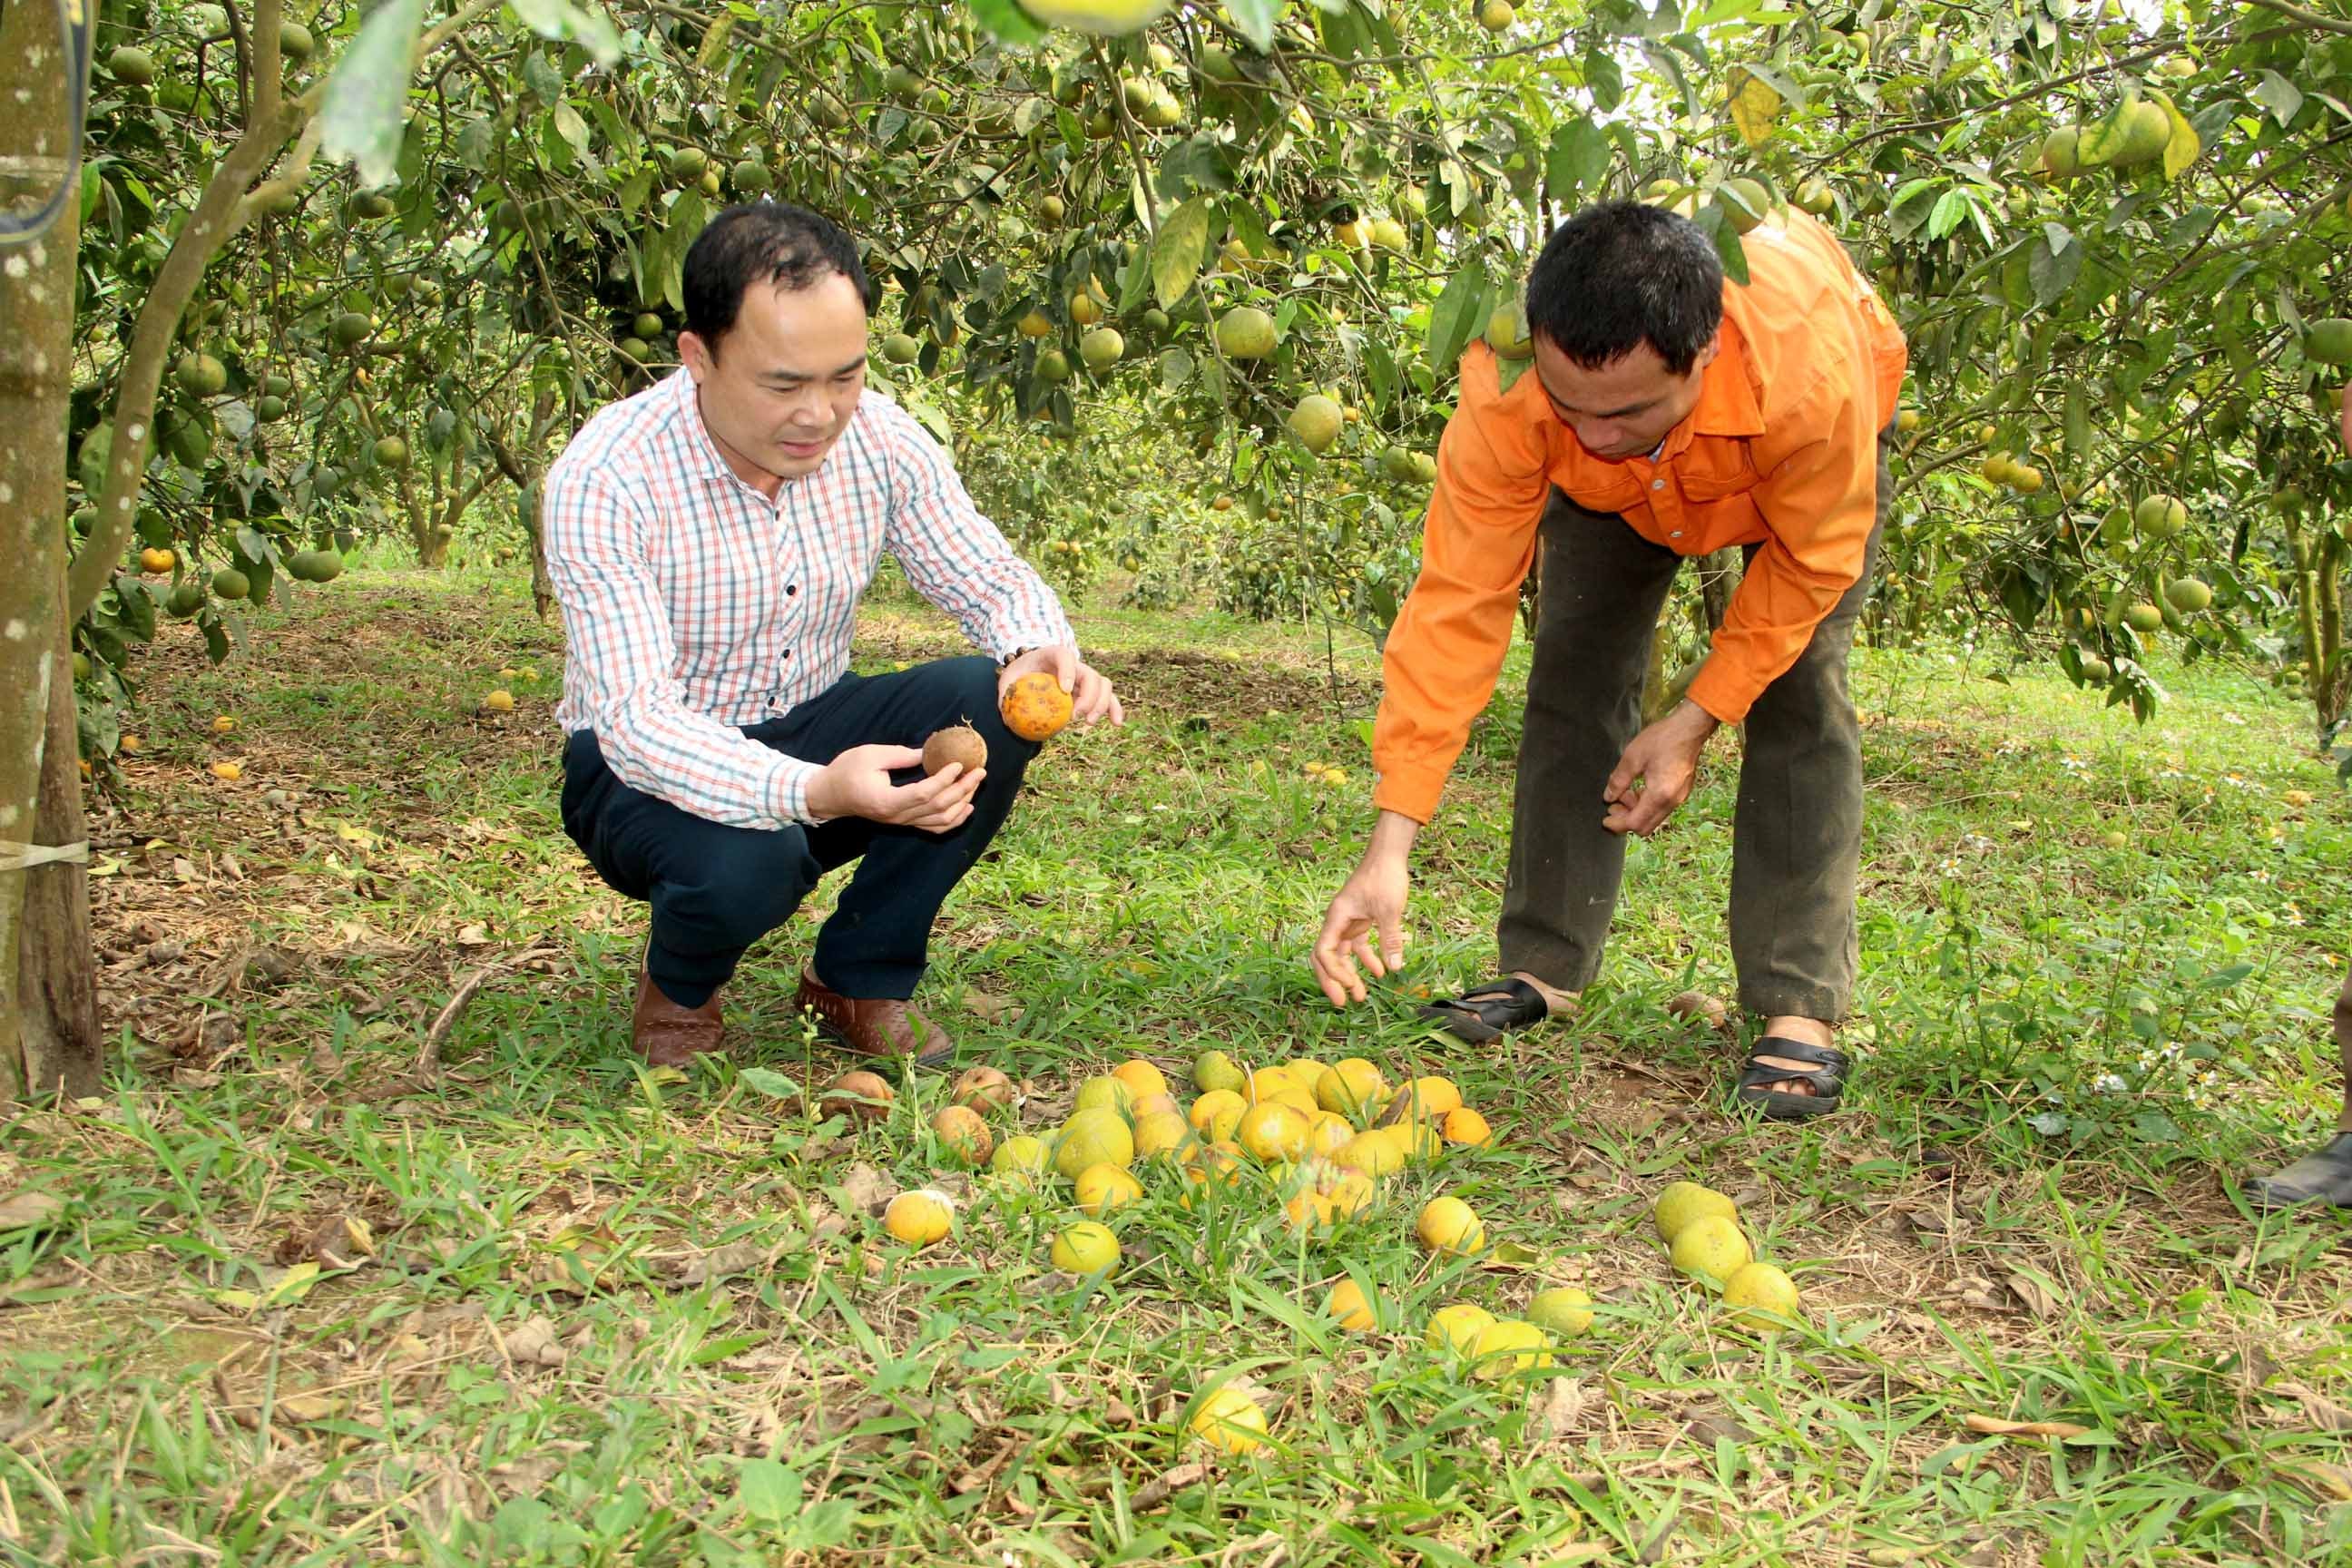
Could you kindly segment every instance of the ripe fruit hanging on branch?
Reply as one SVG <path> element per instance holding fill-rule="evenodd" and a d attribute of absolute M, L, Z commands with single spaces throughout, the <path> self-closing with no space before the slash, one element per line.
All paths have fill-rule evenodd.
<path fill-rule="evenodd" d="M 2200 579 L 2191 576 L 2172 580 L 2164 586 L 2164 598 L 2174 609 L 2183 614 L 2195 614 L 2210 607 L 2213 595 L 2210 586 Z"/>
<path fill-rule="evenodd" d="M 1218 321 L 1215 331 L 1216 348 L 1228 358 L 1242 361 L 1258 361 L 1275 353 L 1277 336 L 1273 320 L 1264 310 L 1245 305 L 1227 311 Z"/>
<path fill-rule="evenodd" d="M 2317 363 L 2337 366 L 2352 364 L 2352 320 L 2332 318 L 2309 322 L 2306 326 L 2304 340 L 2304 352 L 2306 358 Z"/>
<path fill-rule="evenodd" d="M 2156 542 L 2168 541 L 2180 535 L 2187 528 L 2189 518 L 2185 505 L 2174 497 L 2159 494 L 2145 497 L 2136 505 L 2133 514 L 2135 523 L 2143 538 Z"/>
<path fill-rule="evenodd" d="M 1319 456 L 1334 445 L 1345 426 L 1344 409 L 1334 399 L 1319 394 L 1309 394 L 1299 401 L 1288 416 L 1287 426 L 1310 451 Z"/>
<path fill-rule="evenodd" d="M 931 733 L 922 747 L 922 765 L 927 775 L 937 774 L 950 764 L 959 765 L 966 774 L 986 767 L 988 759 L 985 740 L 978 731 L 967 724 L 945 728 Z"/>
<path fill-rule="evenodd" d="M 1117 363 L 1124 355 L 1125 339 L 1115 328 L 1098 327 L 1087 332 L 1080 341 L 1080 357 L 1090 370 L 1100 372 Z"/>
<path fill-rule="evenodd" d="M 1533 345 L 1523 301 L 1515 298 L 1496 306 L 1488 318 L 1483 338 L 1496 354 L 1506 360 L 1519 360 L 1532 357 Z"/>

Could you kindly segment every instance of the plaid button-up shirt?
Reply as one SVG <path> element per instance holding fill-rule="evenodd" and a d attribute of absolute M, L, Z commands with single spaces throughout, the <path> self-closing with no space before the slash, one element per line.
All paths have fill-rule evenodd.
<path fill-rule="evenodd" d="M 566 733 L 593 728 L 607 764 L 623 783 L 710 820 L 760 829 L 814 820 L 805 794 L 819 767 L 746 738 L 740 728 L 782 713 L 828 688 L 847 670 L 857 602 L 887 550 L 919 592 L 953 616 L 975 646 L 1001 659 L 1019 649 L 1076 640 L 1055 595 L 971 502 L 948 457 L 908 413 L 868 387 L 840 439 L 814 474 L 785 481 L 772 502 L 730 470 L 701 421 L 693 378 L 683 371 L 592 417 L 549 471 L 543 503 L 544 550 L 568 639 L 564 696 L 555 717 Z"/>

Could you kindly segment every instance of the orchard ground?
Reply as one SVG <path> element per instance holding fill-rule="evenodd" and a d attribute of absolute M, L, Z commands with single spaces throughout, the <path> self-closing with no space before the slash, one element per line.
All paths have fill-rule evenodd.
<path fill-rule="evenodd" d="M 2352 913 L 2352 805 L 2305 746 L 2298 706 L 2233 669 L 2163 670 L 2174 700 L 2148 728 L 1990 647 L 1860 656 L 1869 784 L 1859 1083 L 1843 1115 L 1809 1127 L 1751 1126 L 1725 1109 L 1731 1043 L 1661 1008 L 1685 986 L 1729 994 L 1721 925 L 1733 792 L 1728 743 L 1669 833 L 1635 849 L 1608 977 L 1580 1021 L 1475 1051 L 1415 1028 L 1411 1001 L 1485 973 L 1505 854 L 1518 661 L 1419 855 L 1412 973 L 1344 1017 L 1316 996 L 1303 954 L 1366 826 L 1375 661 L 1304 630 L 1093 609 L 1079 623 L 1137 716 L 1128 731 L 1057 740 L 1003 840 L 950 906 L 927 995 L 964 1049 L 1034 1086 L 995 1129 L 1057 1122 L 1077 1079 L 1138 1052 L 1181 1073 L 1204 1047 L 1259 1060 L 1370 1055 L 1389 1072 L 1446 1071 L 1496 1126 L 1497 1144 L 1391 1178 L 1368 1217 L 1309 1245 L 1247 1190 L 1188 1213 L 1164 1181 L 1118 1222 L 1129 1256 L 1107 1283 L 1054 1274 L 1045 1255 L 1068 1195 L 997 1195 L 945 1160 L 921 1126 L 947 1079 L 923 1076 L 882 1128 L 819 1123 L 776 1092 L 841 1069 L 783 1011 L 819 906 L 753 957 L 729 995 L 737 1065 L 649 1078 L 625 1048 L 642 912 L 595 883 L 555 819 L 558 631 L 531 616 L 519 579 L 361 569 L 252 624 L 258 653 L 214 669 L 184 626 L 137 657 L 142 749 L 93 800 L 98 935 L 120 1067 L 102 1101 L 19 1113 L 0 1136 L 0 1189 L 64 1199 L 46 1226 L 0 1233 L 0 1529 L 13 1554 L 47 1562 L 625 1562 L 2081 1563 L 2313 1562 L 2352 1552 L 2352 1278 L 2337 1218 L 2247 1213 L 2231 1183 L 2323 1134 L 2336 1095 L 2325 1019 Z M 1803 1287 L 1811 1331 L 1759 1342 L 1670 1272 L 1648 1226 L 1648 1195 L 1685 1175 L 1738 1194 L 1750 1233 Z M 1560 1281 L 1591 1289 L 1603 1314 L 1542 1379 L 1475 1383 L 1422 1345 L 1428 1314 L 1456 1298 L 1504 1309 Z M 1214 1464 L 1181 1430 L 1190 1403 L 1231 1375 L 1261 1391 L 1275 1443 Z M 1433 1262 L 1410 1237 L 1423 1196 L 1465 1196 L 1519 1268 Z M 918 1254 L 885 1237 L 868 1205 L 935 1178 L 972 1197 L 950 1238 Z M 867 668 L 955 649 L 939 616 L 886 595 L 859 644 Z M 1348 1271 L 1377 1290 L 1382 1327 L 1352 1335 L 1318 1312 Z M 1988 1435 L 1969 1418 L 2068 1424 L 2071 1437 Z M 429 1027 L 465 977 L 491 971 L 443 1038 Z"/>

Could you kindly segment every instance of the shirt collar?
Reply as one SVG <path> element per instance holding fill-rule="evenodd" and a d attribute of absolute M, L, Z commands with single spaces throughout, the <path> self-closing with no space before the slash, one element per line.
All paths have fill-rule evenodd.
<path fill-rule="evenodd" d="M 680 442 L 688 456 L 708 481 L 749 494 L 765 505 L 775 505 L 735 472 L 715 442 L 700 413 L 697 384 L 691 373 L 681 365 L 662 385 L 672 394 Z"/>
<path fill-rule="evenodd" d="M 1737 323 L 1727 314 L 1721 322 L 1718 353 L 1703 373 L 1701 395 L 1687 423 L 1694 434 L 1732 437 L 1752 437 L 1763 435 L 1765 427 L 1745 339 Z"/>

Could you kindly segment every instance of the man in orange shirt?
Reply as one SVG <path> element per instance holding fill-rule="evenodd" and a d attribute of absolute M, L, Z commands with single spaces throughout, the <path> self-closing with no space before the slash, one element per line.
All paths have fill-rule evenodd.
<path fill-rule="evenodd" d="M 2336 1132 L 2327 1142 L 2278 1172 L 2247 1182 L 2248 1194 L 2261 1206 L 2276 1209 L 2314 1203 L 2352 1210 L 2352 973 L 2348 975 L 2335 1002 L 2333 1011 L 2333 1031 L 2339 1056 L 2344 1100 Z M 2352 453 L 2352 387 L 2340 396 L 2339 433 L 2347 451 Z"/>
<path fill-rule="evenodd" d="M 1845 668 L 1890 489 L 1885 458 L 1907 353 L 1899 329 L 1826 228 L 1791 211 L 1745 236 L 1748 282 L 1729 284 L 1704 231 L 1664 208 L 1614 202 L 1580 212 L 1549 237 L 1526 289 L 1533 363 L 1500 361 L 1481 344 L 1464 356 L 1458 407 L 1442 440 L 1420 576 L 1391 634 L 1374 745 L 1379 818 L 1362 861 L 1332 902 L 1313 956 L 1319 984 L 1336 1006 L 1365 995 L 1356 960 L 1378 976 L 1402 963 L 1409 851 L 1500 671 L 1524 577 L 1537 568 L 1541 590 L 1519 761 L 1498 981 L 1424 1010 L 1475 1042 L 1561 1012 L 1596 974 L 1622 874 L 1624 834 L 1654 832 L 1690 793 L 1702 748 L 1720 724 L 1746 723 L 1729 905 L 1741 1005 L 1764 1023 L 1738 1092 L 1769 1116 L 1800 1119 L 1834 1107 L 1850 1065 L 1832 1041 L 1851 995 L 1856 960 L 1854 899 L 1863 797 L 1858 730 Z M 1682 558 L 1736 545 L 1747 551 L 1747 572 L 1685 699 L 1644 729 L 1639 708 L 1654 626 Z"/>

